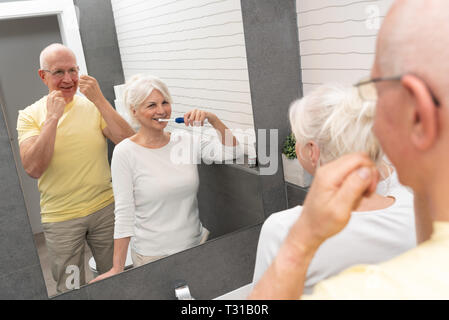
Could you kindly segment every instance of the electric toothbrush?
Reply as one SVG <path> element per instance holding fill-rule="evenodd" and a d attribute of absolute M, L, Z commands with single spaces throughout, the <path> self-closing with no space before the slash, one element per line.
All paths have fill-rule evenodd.
<path fill-rule="evenodd" d="M 178 118 L 166 119 L 156 119 L 160 122 L 170 122 L 181 123 L 185 123 L 184 118 L 182 117 L 176 117 Z M 204 123 L 208 123 L 207 118 L 206 120 L 205 118 Z"/>

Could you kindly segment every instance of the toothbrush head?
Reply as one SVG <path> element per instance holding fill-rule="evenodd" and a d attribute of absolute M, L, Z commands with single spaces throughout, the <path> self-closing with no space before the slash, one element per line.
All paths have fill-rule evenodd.
<path fill-rule="evenodd" d="M 180 123 L 184 123 L 184 118 L 182 117 L 178 117 L 174 119 L 161 119 L 163 118 L 157 119 L 159 122 L 171 122 Z"/>

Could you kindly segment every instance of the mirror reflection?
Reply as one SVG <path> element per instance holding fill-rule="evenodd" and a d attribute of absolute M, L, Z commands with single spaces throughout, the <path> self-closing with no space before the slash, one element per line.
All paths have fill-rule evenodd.
<path fill-rule="evenodd" d="M 124 105 L 139 129 L 136 133 L 131 127 L 113 108 L 105 98 L 96 79 L 87 75 L 80 75 L 75 55 L 69 48 L 60 44 L 51 44 L 41 52 L 39 76 L 48 89 L 48 94 L 19 113 L 17 124 L 18 140 L 23 168 L 30 177 L 38 180 L 43 231 L 57 293 L 61 293 L 69 289 L 72 273 L 66 271 L 74 266 L 79 268 L 79 285 L 85 284 L 85 240 L 93 256 L 88 267 L 100 275 L 91 281 L 97 281 L 119 273 L 132 266 L 136 267 L 205 242 L 209 236 L 209 230 L 202 225 L 199 217 L 197 195 L 199 184 L 197 164 L 219 162 L 243 157 L 243 148 L 226 125 L 214 113 L 198 109 L 192 109 L 176 119 L 186 127 L 192 127 L 193 131 L 178 130 L 166 131 L 167 123 L 172 121 L 172 98 L 166 84 L 155 76 L 139 74 L 132 77 L 126 83 L 124 93 Z M 107 156 L 106 138 L 116 143 L 110 171 Z M 216 136 L 203 134 L 202 129 L 206 122 L 215 130 Z M 78 89 L 83 96 L 76 95 Z"/>
<path fill-rule="evenodd" d="M 80 76 L 75 54 L 68 48 L 60 44 L 53 44 L 43 49 L 40 55 L 39 77 L 48 89 L 48 94 L 33 104 L 19 112 L 17 123 L 18 140 L 21 162 L 26 173 L 31 177 L 38 180 L 41 220 L 53 278 L 56 282 L 57 293 L 67 291 L 67 267 L 74 266 L 79 268 L 79 281 L 81 285 L 85 283 L 84 260 L 85 240 L 92 252 L 99 272 L 105 272 L 111 265 L 113 249 L 112 237 L 114 228 L 114 200 L 111 185 L 111 177 L 107 155 L 107 138 L 116 143 L 134 134 L 132 128 L 118 114 L 104 97 L 95 78 L 86 75 Z M 76 95 L 78 88 L 85 97 Z"/>

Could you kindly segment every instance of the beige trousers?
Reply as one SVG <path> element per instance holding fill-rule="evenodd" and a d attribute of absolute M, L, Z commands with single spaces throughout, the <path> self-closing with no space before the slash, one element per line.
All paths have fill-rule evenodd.
<path fill-rule="evenodd" d="M 131 250 L 131 255 L 133 263 L 133 267 L 138 267 L 151 262 L 158 260 L 167 256 L 168 255 L 160 256 L 144 256 L 139 254 L 132 249 Z M 208 238 L 210 233 L 207 229 L 203 227 L 204 231 L 205 230 L 199 244 L 202 244 L 206 242 Z"/>
<path fill-rule="evenodd" d="M 84 266 L 85 246 L 86 240 L 96 262 L 98 272 L 103 273 L 111 269 L 112 265 L 114 241 L 113 243 L 114 227 L 114 202 L 104 208 L 83 218 L 79 218 L 61 222 L 49 223 L 43 223 L 44 233 L 47 247 L 52 264 L 52 274 L 54 279 L 57 283 L 57 291 L 60 293 L 68 290 L 66 283 L 68 277 L 75 274 L 71 271 L 75 265 L 79 271 L 79 282 L 80 286 L 85 284 L 85 270 Z"/>

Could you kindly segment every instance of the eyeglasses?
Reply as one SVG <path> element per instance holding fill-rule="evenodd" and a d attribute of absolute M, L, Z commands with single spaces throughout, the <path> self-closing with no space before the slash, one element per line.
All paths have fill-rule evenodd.
<path fill-rule="evenodd" d="M 67 70 L 58 69 L 53 71 L 48 70 L 44 70 L 42 71 L 48 72 L 54 77 L 61 79 L 64 77 L 66 72 L 70 75 L 69 76 L 73 78 L 78 77 L 79 71 L 79 67 L 77 66 L 78 67 L 71 68 Z"/>
<path fill-rule="evenodd" d="M 358 90 L 359 95 L 362 100 L 369 102 L 377 102 L 378 96 L 377 87 L 376 89 L 375 83 L 383 81 L 399 81 L 403 79 L 403 75 L 399 76 L 391 77 L 382 77 L 364 80 L 361 81 L 354 85 Z M 434 103 L 436 107 L 440 107 L 440 103 L 429 87 L 427 87 Z"/>

